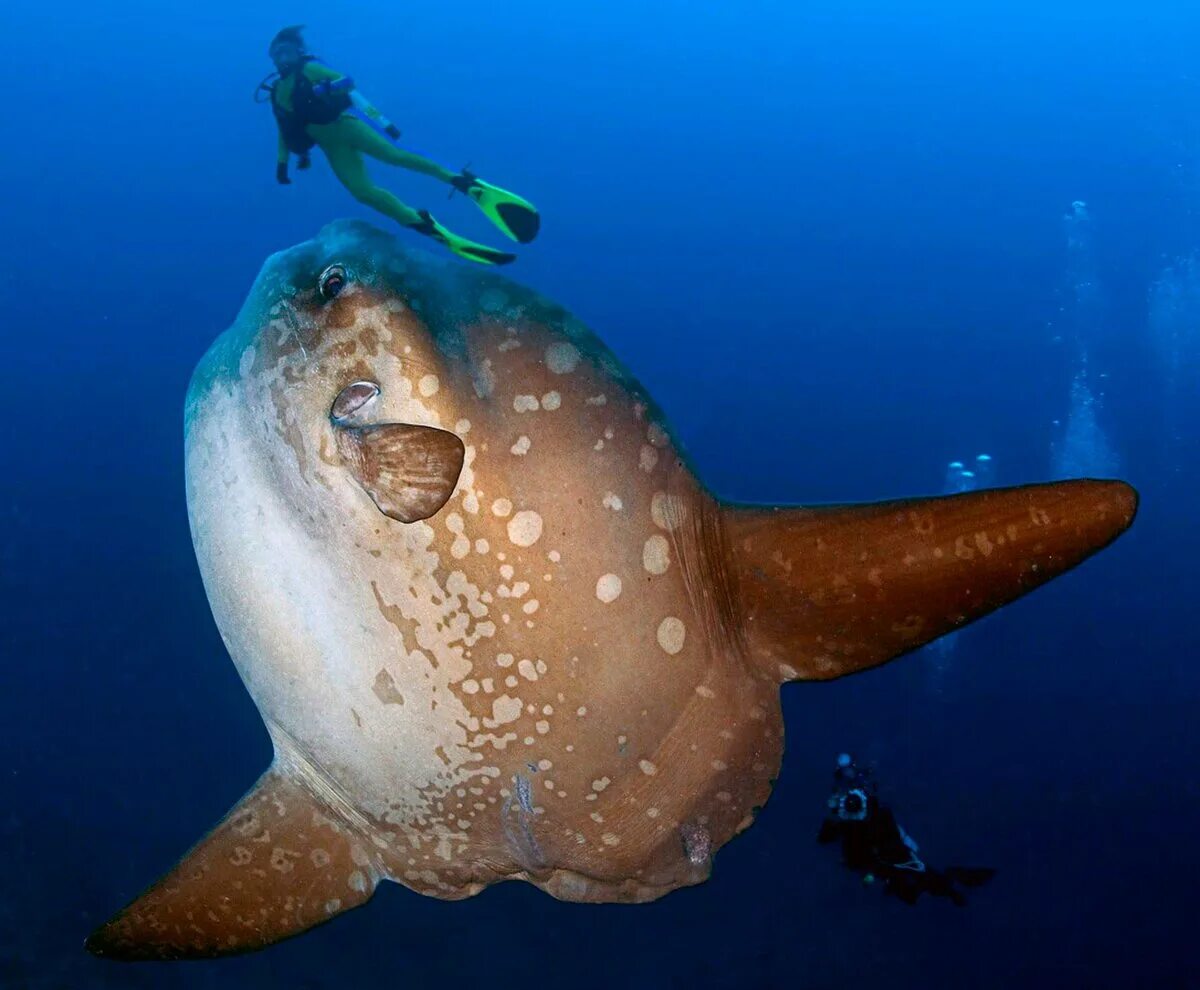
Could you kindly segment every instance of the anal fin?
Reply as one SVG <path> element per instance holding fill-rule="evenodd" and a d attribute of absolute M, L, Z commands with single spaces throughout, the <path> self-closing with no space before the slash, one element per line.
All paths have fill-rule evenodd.
<path fill-rule="evenodd" d="M 99 956 L 121 960 L 157 960 L 213 957 L 257 949 L 304 931 L 370 899 L 379 875 L 365 840 L 289 773 L 273 766 L 208 836 L 190 851 L 173 870 L 87 939 L 86 949 Z"/>

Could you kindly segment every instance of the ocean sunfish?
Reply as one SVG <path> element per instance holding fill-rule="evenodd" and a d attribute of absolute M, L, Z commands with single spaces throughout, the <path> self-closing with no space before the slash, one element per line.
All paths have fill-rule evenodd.
<path fill-rule="evenodd" d="M 186 489 L 194 546 L 218 629 L 274 741 L 274 763 L 227 817 L 166 876 L 87 940 L 94 954 L 123 959 L 202 957 L 262 948 L 366 902 L 382 879 L 440 898 L 466 898 L 501 880 L 522 879 L 565 901 L 643 902 L 707 878 L 716 850 L 749 825 L 768 797 L 782 759 L 781 683 L 830 679 L 879 665 L 989 612 L 1081 562 L 1130 526 L 1137 495 L 1122 482 L 1079 481 L 899 502 L 811 508 L 732 504 L 709 493 L 685 462 L 659 409 L 604 345 L 566 310 L 505 278 L 437 261 L 364 224 L 343 222 L 268 261 L 235 323 L 213 345 L 196 370 L 186 401 Z"/>

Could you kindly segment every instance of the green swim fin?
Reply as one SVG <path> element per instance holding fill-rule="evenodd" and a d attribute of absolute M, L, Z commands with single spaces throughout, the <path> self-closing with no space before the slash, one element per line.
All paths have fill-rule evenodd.
<path fill-rule="evenodd" d="M 506 265 L 516 260 L 516 255 L 489 247 L 462 237 L 451 232 L 432 217 L 428 211 L 420 211 L 421 223 L 411 225 L 411 229 L 437 240 L 455 254 L 465 259 L 488 265 Z"/>
<path fill-rule="evenodd" d="M 529 243 L 537 236 L 540 226 L 540 216 L 535 207 L 522 197 L 486 182 L 465 169 L 451 181 L 454 189 L 463 193 L 473 200 L 490 220 L 507 236 L 520 243 Z"/>

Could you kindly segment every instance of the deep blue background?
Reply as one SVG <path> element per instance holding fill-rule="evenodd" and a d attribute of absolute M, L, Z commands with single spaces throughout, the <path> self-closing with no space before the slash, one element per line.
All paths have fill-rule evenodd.
<path fill-rule="evenodd" d="M 484 981 L 490 986 L 1179 986 L 1200 984 L 1193 944 L 1199 867 L 1196 715 L 1200 707 L 1196 500 L 1200 312 L 1184 315 L 1183 396 L 1168 410 L 1146 295 L 1164 265 L 1200 246 L 1200 16 L 1177 4 L 807 4 L 781 0 L 712 5 L 674 0 L 408 4 L 112 3 L 5 8 L 0 109 L 0 773 L 0 987 L 418 987 Z M 276 187 L 270 112 L 250 102 L 271 33 L 307 20 L 312 45 L 400 123 L 415 147 L 526 193 L 544 210 L 544 232 L 511 273 L 570 306 L 606 339 L 662 402 L 707 482 L 724 495 L 763 500 L 858 500 L 938 491 L 947 460 L 989 451 L 1002 484 L 1044 479 L 1080 350 L 1087 347 L 1103 427 L 1145 500 L 1134 532 L 1081 570 L 963 634 L 940 677 L 928 651 L 848 681 L 786 688 L 788 752 L 780 785 L 757 825 L 720 855 L 712 882 L 638 908 L 567 906 L 516 883 L 449 905 L 387 885 L 368 907 L 267 953 L 219 963 L 127 968 L 87 958 L 82 937 L 166 867 L 229 807 L 269 761 L 269 742 L 213 627 L 189 544 L 182 484 L 181 403 L 192 364 L 235 313 L 264 257 L 342 215 L 363 215 L 320 162 L 288 188 Z M 878 762 L 888 796 L 933 862 L 986 862 L 1001 872 L 964 912 L 933 902 L 911 910 L 862 887 L 814 842 L 834 753 L 846 747 Z M 1103 315 L 1076 319 L 1062 216 L 1074 198 L 1088 200 Z M 471 205 L 416 176 L 394 174 L 386 182 L 463 232 L 496 239 Z"/>

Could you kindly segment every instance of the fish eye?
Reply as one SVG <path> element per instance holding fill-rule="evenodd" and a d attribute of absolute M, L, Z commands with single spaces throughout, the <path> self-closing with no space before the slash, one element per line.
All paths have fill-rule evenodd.
<path fill-rule="evenodd" d="M 377 384 L 367 381 L 357 381 L 344 387 L 334 401 L 330 411 L 330 416 L 335 422 L 344 421 L 352 416 L 380 394 L 381 390 Z"/>
<path fill-rule="evenodd" d="M 326 268 L 318 278 L 318 289 L 321 296 L 325 301 L 330 301 L 340 293 L 347 283 L 347 273 L 343 266 L 335 264 Z"/>

